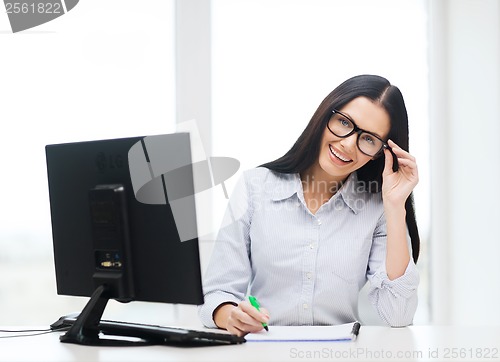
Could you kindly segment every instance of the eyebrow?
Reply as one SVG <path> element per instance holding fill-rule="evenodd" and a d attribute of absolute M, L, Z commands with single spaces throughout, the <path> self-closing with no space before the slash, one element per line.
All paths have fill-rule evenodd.
<path fill-rule="evenodd" d="M 359 127 L 354 120 L 349 114 L 344 111 L 336 111 L 340 114 L 345 116 L 354 124 L 360 129 L 364 132 L 366 132 L 372 134 L 376 136 L 382 140 L 384 140 L 384 138 L 380 135 L 378 133 L 366 130 Z"/>

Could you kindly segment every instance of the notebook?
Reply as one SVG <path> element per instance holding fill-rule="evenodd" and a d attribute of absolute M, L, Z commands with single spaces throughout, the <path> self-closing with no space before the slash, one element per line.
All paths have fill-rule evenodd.
<path fill-rule="evenodd" d="M 247 342 L 329 342 L 354 341 L 359 333 L 360 325 L 359 321 L 345 324 L 330 326 L 269 326 L 269 332 L 263 331 L 256 333 L 251 333 L 246 335 L 245 338 Z"/>

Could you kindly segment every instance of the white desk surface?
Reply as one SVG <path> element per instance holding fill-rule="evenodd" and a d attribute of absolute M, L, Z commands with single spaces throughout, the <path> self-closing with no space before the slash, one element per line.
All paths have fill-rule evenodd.
<path fill-rule="evenodd" d="M 500 361 L 500 327 L 460 327 L 414 326 L 402 328 L 395 328 L 372 326 L 362 326 L 358 339 L 354 342 L 332 342 L 328 343 L 308 342 L 249 342 L 239 345 L 183 348 L 166 346 L 128 347 L 94 347 L 60 343 L 59 338 L 61 332 L 57 332 L 38 336 L 11 338 L 0 338 L 0 361 L 49 361 L 53 362 L 66 361 L 222 361 L 373 361 Z M 7 334 L 0 332 L 0 337 Z M 24 329 L 18 327 L 10 329 Z M 7 326 L 0 329 L 9 329 Z"/>

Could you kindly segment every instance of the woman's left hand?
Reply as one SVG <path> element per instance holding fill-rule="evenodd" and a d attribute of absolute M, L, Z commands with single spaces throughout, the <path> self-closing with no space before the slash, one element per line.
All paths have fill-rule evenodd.
<path fill-rule="evenodd" d="M 401 148 L 390 139 L 388 143 L 398 160 L 399 168 L 397 171 L 393 172 L 393 158 L 391 152 L 387 149 L 384 150 L 385 158 L 385 165 L 382 177 L 383 175 L 382 195 L 384 203 L 396 206 L 405 204 L 406 200 L 418 182 L 418 170 L 415 158 L 406 151 Z"/>

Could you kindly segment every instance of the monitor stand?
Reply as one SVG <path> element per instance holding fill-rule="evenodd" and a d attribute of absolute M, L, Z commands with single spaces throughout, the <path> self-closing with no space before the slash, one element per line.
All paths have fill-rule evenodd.
<path fill-rule="evenodd" d="M 183 347 L 196 347 L 245 343 L 245 338 L 220 331 L 204 331 L 173 327 L 167 327 L 135 323 L 101 320 L 106 304 L 110 298 L 106 297 L 108 288 L 104 285 L 100 285 L 94 292 L 90 300 L 76 319 L 74 315 L 62 317 L 50 326 L 54 330 L 70 329 L 60 337 L 60 342 L 96 346 L 133 346 L 156 345 L 165 345 Z M 100 334 L 123 338 L 100 338 Z"/>
<path fill-rule="evenodd" d="M 60 341 L 64 343 L 68 343 L 88 345 L 99 346 L 125 346 L 148 345 L 160 344 L 164 342 L 161 336 L 156 337 L 151 335 L 146 338 L 139 336 L 118 331 L 115 335 L 141 338 L 141 340 L 113 339 L 109 338 L 99 338 L 102 331 L 100 324 L 103 313 L 109 300 L 106 296 L 107 292 L 107 286 L 101 285 L 95 290 L 90 299 L 82 311 L 66 333 L 60 336 Z M 113 330 L 108 330 L 107 334 L 113 334 Z"/>

